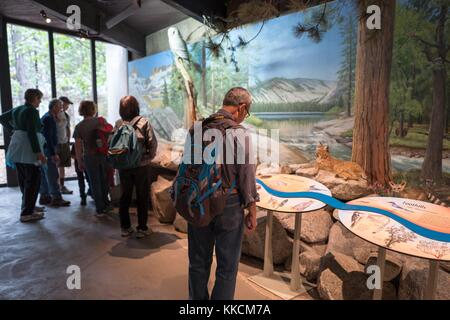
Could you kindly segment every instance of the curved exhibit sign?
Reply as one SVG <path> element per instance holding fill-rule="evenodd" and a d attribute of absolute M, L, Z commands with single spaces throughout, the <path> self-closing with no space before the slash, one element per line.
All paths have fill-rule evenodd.
<path fill-rule="evenodd" d="M 384 248 L 406 254 L 422 258 L 445 261 L 450 261 L 450 243 L 448 242 L 434 240 L 416 233 L 410 230 L 400 223 L 386 216 L 377 213 L 355 210 L 338 210 L 339 219 L 345 227 L 358 236 L 366 240 Z M 450 209 L 445 207 L 421 201 L 401 198 L 381 197 L 367 197 L 348 202 L 353 205 L 369 206 L 391 211 L 394 214 L 407 220 L 425 229 L 443 233 L 450 234 Z"/>
<path fill-rule="evenodd" d="M 291 197 L 277 196 L 275 191 L 286 193 L 303 192 L 314 192 L 326 195 L 331 196 L 331 192 L 327 187 L 320 183 L 311 179 L 295 175 L 281 174 L 274 175 L 267 175 L 259 176 L 257 180 L 257 190 L 261 200 L 256 204 L 262 208 L 273 211 L 292 213 L 314 211 L 323 208 L 326 204 L 319 200 L 301 196 L 297 197 Z"/>

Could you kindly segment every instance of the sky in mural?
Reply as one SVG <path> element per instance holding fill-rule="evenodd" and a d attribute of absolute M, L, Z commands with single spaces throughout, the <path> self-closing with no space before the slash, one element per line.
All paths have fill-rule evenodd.
<path fill-rule="evenodd" d="M 294 13 L 266 21 L 261 33 L 244 49 L 247 54 L 251 54 L 253 60 L 250 67 L 250 74 L 261 81 L 277 77 L 290 79 L 299 78 L 305 78 L 335 81 L 340 61 L 341 38 L 337 25 L 324 34 L 323 40 L 319 43 L 315 43 L 306 36 L 299 38 L 295 37 L 293 27 L 304 18 L 304 13 Z M 166 51 L 130 62 L 129 73 L 136 71 L 140 77 L 149 78 L 153 69 L 172 64 L 173 58 L 170 51 Z M 257 34 L 261 26 L 261 22 L 233 30 L 230 35 L 233 43 L 237 43 L 239 35 L 247 39 L 251 39 Z"/>

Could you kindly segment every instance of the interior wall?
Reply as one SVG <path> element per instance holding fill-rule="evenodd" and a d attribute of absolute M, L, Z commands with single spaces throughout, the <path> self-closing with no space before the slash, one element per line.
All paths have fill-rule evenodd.
<path fill-rule="evenodd" d="M 127 66 L 128 60 L 128 51 L 124 48 L 120 46 L 111 44 L 106 44 L 106 68 L 107 76 L 108 98 L 108 121 L 113 123 L 120 118 L 119 113 L 119 102 L 122 97 L 128 94 L 128 84 L 127 79 L 128 70 Z"/>

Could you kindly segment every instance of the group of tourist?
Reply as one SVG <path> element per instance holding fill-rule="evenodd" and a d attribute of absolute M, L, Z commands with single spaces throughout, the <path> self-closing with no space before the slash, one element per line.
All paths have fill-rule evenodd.
<path fill-rule="evenodd" d="M 112 152 L 111 143 L 116 142 L 115 135 L 126 127 L 132 129 L 143 149 L 136 166 L 119 169 L 121 192 L 119 210 L 121 233 L 123 237 L 143 238 L 151 233 L 147 225 L 148 215 L 150 182 L 149 178 L 150 162 L 156 153 L 157 140 L 152 127 L 148 120 L 141 116 L 138 101 L 133 96 L 125 96 L 120 100 L 119 112 L 121 119 L 117 121 L 114 127 L 98 114 L 96 104 L 92 101 L 81 101 L 78 111 L 83 120 L 76 125 L 73 134 L 75 141 L 74 148 L 70 147 L 70 120 L 67 110 L 73 104 L 66 96 L 51 100 L 48 107 L 48 112 L 40 119 L 38 109 L 44 94 L 38 89 L 28 89 L 25 93 L 25 104 L 0 115 L 0 123 L 12 133 L 7 153 L 7 165 L 16 169 L 22 197 L 21 216 L 19 221 L 28 222 L 43 219 L 45 207 L 35 206 L 40 192 L 39 204 L 54 207 L 70 206 L 70 202 L 63 199 L 62 195 L 72 193 L 64 184 L 64 168 L 71 167 L 71 158 L 74 159 L 80 192 L 81 205 L 86 205 L 86 181 L 95 204 L 96 215 L 100 218 L 112 210 L 109 194 L 109 188 L 114 173 L 111 156 Z M 244 230 L 253 231 L 256 227 L 256 202 L 258 198 L 255 179 L 255 165 L 249 161 L 245 164 L 234 163 L 222 165 L 221 174 L 227 189 L 222 212 L 215 212 L 206 225 L 188 224 L 189 286 L 189 299 L 209 299 L 208 284 L 214 246 L 217 260 L 216 282 L 211 295 L 211 299 L 233 299 L 241 250 L 241 244 Z M 250 113 L 251 97 L 246 89 L 238 87 L 229 90 L 224 99 L 222 109 L 210 116 L 208 121 L 218 127 L 238 127 Z M 136 192 L 138 226 L 135 231 L 132 227 L 129 212 L 134 189 Z M 248 208 L 249 214 L 244 217 L 244 208 Z M 191 196 L 188 201 L 191 206 Z M 213 201 L 219 201 L 217 197 Z"/>
<path fill-rule="evenodd" d="M 123 191 L 120 201 L 120 216 L 122 235 L 127 237 L 134 233 L 138 239 L 149 235 L 147 224 L 149 201 L 149 165 L 156 152 L 157 141 L 150 123 L 143 117 L 139 116 L 139 105 L 135 97 L 127 96 L 122 98 L 119 106 L 121 118 L 114 129 L 104 118 L 99 116 L 95 102 L 85 100 L 80 103 L 78 111 L 83 120 L 76 125 L 73 134 L 76 143 L 71 147 L 70 140 L 71 135 L 70 117 L 67 111 L 72 103 L 69 98 L 63 96 L 49 102 L 48 110 L 40 119 L 38 110 L 44 93 L 37 89 L 28 89 L 25 93 L 25 104 L 0 115 L 0 123 L 12 134 L 6 157 L 7 165 L 16 169 L 22 198 L 20 221 L 24 223 L 43 219 L 47 205 L 54 208 L 71 206 L 71 202 L 62 198 L 64 194 L 74 194 L 64 184 L 65 168 L 71 167 L 71 159 L 74 159 L 82 207 L 87 204 L 86 198 L 89 194 L 95 202 L 96 216 L 100 218 L 113 210 L 109 194 L 113 180 L 114 170 L 107 162 L 108 139 L 121 124 L 134 121 L 137 129 L 142 133 L 139 137 L 147 148 L 138 167 L 126 170 L 118 170 Z M 129 213 L 134 186 L 136 188 L 138 211 L 138 224 L 136 232 L 132 229 Z M 39 206 L 36 205 L 39 194 Z M 86 184 L 89 189 L 86 193 Z"/>

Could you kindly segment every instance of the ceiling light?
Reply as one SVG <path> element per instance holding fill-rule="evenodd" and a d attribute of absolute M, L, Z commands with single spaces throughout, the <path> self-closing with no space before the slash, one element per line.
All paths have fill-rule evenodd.
<path fill-rule="evenodd" d="M 40 13 L 41 17 L 45 20 L 45 22 L 49 24 L 50 22 L 51 24 L 52 20 L 51 18 L 47 16 L 46 12 L 43 10 L 41 10 Z"/>

